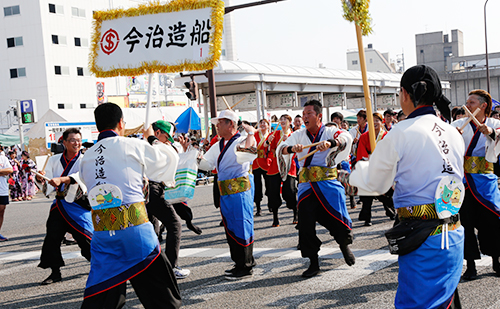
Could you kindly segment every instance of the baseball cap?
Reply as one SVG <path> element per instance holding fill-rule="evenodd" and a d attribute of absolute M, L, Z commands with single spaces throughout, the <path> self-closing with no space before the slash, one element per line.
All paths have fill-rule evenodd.
<path fill-rule="evenodd" d="M 239 118 L 234 111 L 230 110 L 224 110 L 220 112 L 218 117 L 214 118 L 211 119 L 212 124 L 215 125 L 216 125 L 219 119 L 228 119 L 238 124 Z"/>
<path fill-rule="evenodd" d="M 156 127 L 162 131 L 167 133 L 168 137 L 168 140 L 172 143 L 174 143 L 174 139 L 172 137 L 174 134 L 174 128 L 171 123 L 163 120 L 159 120 L 155 122 Z"/>

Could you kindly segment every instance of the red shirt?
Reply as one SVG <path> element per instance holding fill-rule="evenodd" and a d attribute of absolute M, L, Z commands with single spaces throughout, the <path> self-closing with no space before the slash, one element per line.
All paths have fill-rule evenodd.
<path fill-rule="evenodd" d="M 213 145 L 219 141 L 219 136 L 217 135 L 215 135 L 212 139 L 209 144 L 209 148 L 207 149 L 208 152 L 208 149 L 213 146 Z M 217 169 L 215 168 L 212 172 L 212 174 L 217 174 Z"/>
<path fill-rule="evenodd" d="M 271 162 L 271 158 L 268 155 L 268 148 L 265 142 L 270 134 L 264 135 L 263 136 L 259 130 L 254 136 L 256 140 L 257 144 L 257 151 L 258 157 L 254 160 L 253 165 L 253 170 L 260 168 L 266 171 L 267 172 L 269 168 Z"/>
<path fill-rule="evenodd" d="M 362 160 L 368 160 L 369 156 L 372 152 L 371 151 L 371 147 L 369 139 L 369 132 L 365 132 L 360 136 L 358 144 L 356 158 L 356 162 Z M 380 133 L 379 131 L 379 136 L 375 138 L 377 138 L 377 142 L 383 139 L 387 133 L 387 131 L 381 131 Z"/>
<path fill-rule="evenodd" d="M 277 147 L 278 147 L 279 143 L 283 141 L 282 136 L 283 135 L 282 130 L 278 130 L 273 133 L 274 134 L 274 138 L 271 143 L 270 148 L 270 152 L 269 154 L 272 160 L 268 171 L 268 175 L 274 175 L 278 173 L 279 173 L 278 164 L 278 160 L 275 155 Z M 292 159 L 291 166 L 288 175 L 290 175 L 296 177 L 296 167 L 295 160 Z M 288 137 L 292 133 L 290 130 L 290 133 L 286 136 Z"/>

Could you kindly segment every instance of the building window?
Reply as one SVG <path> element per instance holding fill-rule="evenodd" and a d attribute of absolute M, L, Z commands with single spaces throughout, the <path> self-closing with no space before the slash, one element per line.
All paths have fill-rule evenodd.
<path fill-rule="evenodd" d="M 53 67 L 55 68 L 55 74 L 57 75 L 61 75 L 61 66 L 57 66 Z"/>
<path fill-rule="evenodd" d="M 75 46 L 81 46 L 81 39 L 76 37 L 75 36 L 74 41 Z"/>
<path fill-rule="evenodd" d="M 58 109 L 64 109 L 65 108 L 65 104 L 60 104 L 62 103 L 58 104 Z"/>
<path fill-rule="evenodd" d="M 358 61 L 356 60 L 352 60 L 352 65 L 357 65 L 358 63 Z"/>
<path fill-rule="evenodd" d="M 15 5 L 17 6 L 4 7 L 4 16 L 20 15 L 20 9 L 19 5 Z"/>
<path fill-rule="evenodd" d="M 66 45 L 67 41 L 66 42 L 66 37 L 64 36 L 56 35 L 52 35 L 52 43 L 55 44 Z"/>
<path fill-rule="evenodd" d="M 85 9 L 78 8 L 74 7 L 72 7 L 72 15 L 76 17 L 86 17 L 85 10 Z"/>
<path fill-rule="evenodd" d="M 77 67 L 77 75 L 80 76 L 84 76 L 84 74 L 83 67 Z"/>
<path fill-rule="evenodd" d="M 86 104 L 84 103 L 82 104 L 80 104 L 80 108 L 83 109 L 87 108 L 86 107 Z"/>
<path fill-rule="evenodd" d="M 370 63 L 373 63 L 373 59 L 371 57 L 370 59 Z"/>
<path fill-rule="evenodd" d="M 64 10 L 62 5 L 58 5 L 52 4 L 49 3 L 49 11 L 50 13 L 59 14 L 64 14 Z"/>
<path fill-rule="evenodd" d="M 23 41 L 22 37 L 16 37 L 12 38 L 7 38 L 7 44 L 8 48 L 19 46 L 23 46 Z"/>
<path fill-rule="evenodd" d="M 25 77 L 26 75 L 26 69 L 24 68 L 13 68 L 15 69 L 10 69 L 10 76 L 12 80 L 12 78 Z"/>

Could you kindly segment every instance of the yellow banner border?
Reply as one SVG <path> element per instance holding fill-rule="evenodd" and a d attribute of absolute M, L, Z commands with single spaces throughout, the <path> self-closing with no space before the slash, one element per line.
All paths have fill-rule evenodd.
<path fill-rule="evenodd" d="M 91 72 L 97 77 L 136 76 L 148 73 L 172 73 L 186 71 L 199 71 L 213 69 L 220 58 L 221 54 L 223 26 L 223 18 L 225 11 L 225 6 L 223 1 L 219 0 L 175 0 L 167 4 L 161 5 L 158 0 L 147 4 L 142 4 L 135 8 L 126 9 L 116 9 L 104 11 L 95 11 L 93 15 L 93 29 L 91 50 L 89 56 L 89 67 Z M 211 40 L 209 51 L 210 59 L 202 62 L 194 62 L 187 60 L 175 65 L 168 65 L 160 61 L 145 62 L 141 62 L 141 66 L 133 68 L 113 68 L 106 70 L 96 65 L 97 53 L 100 48 L 101 30 L 102 21 L 135 16 L 154 14 L 174 12 L 207 8 L 212 7 L 211 20 L 211 24 L 214 30 L 211 36 Z"/>

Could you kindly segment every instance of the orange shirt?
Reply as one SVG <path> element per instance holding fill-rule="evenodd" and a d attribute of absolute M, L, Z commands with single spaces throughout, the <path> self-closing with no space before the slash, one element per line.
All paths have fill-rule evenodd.
<path fill-rule="evenodd" d="M 265 142 L 270 134 L 268 132 L 266 135 L 262 135 L 260 131 L 260 129 L 254 136 L 256 140 L 257 144 L 257 153 L 258 157 L 254 160 L 253 165 L 253 170 L 260 168 L 266 171 L 268 171 L 271 162 L 271 158 L 268 157 L 268 147 L 267 147 Z"/>
<path fill-rule="evenodd" d="M 269 156 L 271 157 L 271 161 L 270 166 L 268 170 L 268 175 L 274 175 L 278 173 L 279 173 L 278 164 L 278 160 L 276 157 L 275 153 L 277 148 L 282 141 L 283 143 L 283 137 L 284 135 L 282 130 L 278 130 L 273 133 L 274 134 L 274 138 L 271 143 Z M 288 175 L 290 175 L 296 177 L 296 167 L 295 160 L 292 159 L 291 166 Z M 292 133 L 291 130 L 290 131 L 287 135 L 287 138 Z"/>

